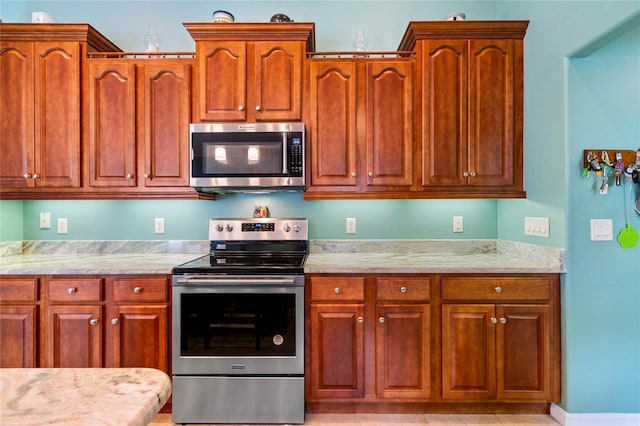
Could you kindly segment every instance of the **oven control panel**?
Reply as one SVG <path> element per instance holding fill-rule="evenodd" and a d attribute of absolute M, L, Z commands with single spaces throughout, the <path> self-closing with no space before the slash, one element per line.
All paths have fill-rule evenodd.
<path fill-rule="evenodd" d="M 233 241 L 272 240 L 299 240 L 303 241 L 308 239 L 308 219 L 304 218 L 251 218 L 241 219 L 225 218 L 219 219 L 211 218 L 209 225 L 209 240 L 214 241 L 224 240 Z"/>

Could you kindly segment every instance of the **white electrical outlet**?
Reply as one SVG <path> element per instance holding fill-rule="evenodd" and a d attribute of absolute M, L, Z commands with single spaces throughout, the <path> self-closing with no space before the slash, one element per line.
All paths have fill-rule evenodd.
<path fill-rule="evenodd" d="M 165 218 L 155 218 L 154 223 L 154 233 L 158 234 L 162 234 L 165 232 L 164 219 Z"/>
<path fill-rule="evenodd" d="M 459 233 L 463 232 L 464 228 L 463 221 L 463 217 L 461 216 L 454 216 L 453 219 L 453 232 L 455 233 Z"/>
<path fill-rule="evenodd" d="M 51 213 L 49 212 L 41 212 L 40 214 L 39 221 L 39 225 L 40 229 L 47 229 L 51 228 Z"/>
<path fill-rule="evenodd" d="M 67 218 L 58 218 L 57 221 L 57 233 L 60 234 L 67 234 L 68 230 L 68 225 Z"/>
<path fill-rule="evenodd" d="M 356 218 L 346 218 L 346 231 L 344 231 L 348 234 L 355 234 L 356 232 Z"/>
<path fill-rule="evenodd" d="M 527 235 L 541 237 L 549 238 L 549 218 L 543 217 L 525 217 L 524 224 L 524 234 Z"/>

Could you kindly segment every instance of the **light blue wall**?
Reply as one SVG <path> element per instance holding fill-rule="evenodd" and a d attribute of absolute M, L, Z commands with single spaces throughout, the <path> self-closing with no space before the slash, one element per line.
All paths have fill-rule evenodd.
<path fill-rule="evenodd" d="M 525 184 L 527 200 L 499 200 L 302 201 L 300 195 L 258 196 L 229 196 L 216 201 L 26 201 L 6 207 L 6 201 L 0 203 L 0 214 L 9 211 L 15 222 L 8 226 L 22 227 L 24 239 L 60 239 L 53 230 L 41 231 L 36 226 L 39 211 L 50 211 L 53 218 L 69 217 L 69 233 L 64 239 L 206 239 L 206 218 L 213 216 L 250 216 L 254 204 L 268 204 L 273 216 L 303 216 L 311 218 L 311 238 L 344 238 L 344 217 L 358 217 L 358 238 L 500 238 L 568 248 L 568 272 L 563 278 L 563 407 L 571 413 L 596 412 L 640 413 L 640 329 L 640 272 L 640 248 L 622 250 L 616 243 L 596 243 L 588 240 L 588 218 L 613 218 L 616 231 L 622 225 L 620 195 L 613 189 L 607 199 L 593 194 L 590 185 L 576 175 L 576 165 L 586 145 L 639 148 L 640 93 L 625 89 L 637 87 L 640 73 L 637 50 L 637 22 L 622 24 L 640 10 L 639 0 L 597 1 L 277 1 L 197 1 L 123 2 L 13 1 L 0 0 L 0 15 L 5 22 L 28 21 L 32 10 L 46 10 L 60 21 L 88 22 L 125 50 L 142 50 L 142 39 L 150 27 L 159 32 L 162 50 L 194 50 L 193 43 L 181 22 L 208 21 L 212 9 L 225 9 L 234 12 L 238 21 L 267 20 L 275 12 L 285 12 L 295 20 L 316 22 L 317 50 L 349 50 L 357 29 L 363 27 L 372 50 L 395 50 L 410 20 L 438 20 L 455 11 L 464 11 L 469 19 L 523 19 L 531 21 L 525 40 Z M 523 236 L 523 216 L 545 216 L 551 218 L 551 238 L 545 239 Z M 158 237 L 152 233 L 153 217 L 166 217 L 166 235 Z M 451 234 L 452 215 L 465 216 L 465 233 Z M 602 47 L 587 58 L 568 60 L 571 55 L 592 44 Z M 606 32 L 622 26 L 628 27 L 620 37 L 610 39 Z M 637 215 L 632 218 L 635 228 L 640 228 Z"/>
<path fill-rule="evenodd" d="M 17 241 L 23 241 L 23 201 L 0 201 L 0 242 Z"/>

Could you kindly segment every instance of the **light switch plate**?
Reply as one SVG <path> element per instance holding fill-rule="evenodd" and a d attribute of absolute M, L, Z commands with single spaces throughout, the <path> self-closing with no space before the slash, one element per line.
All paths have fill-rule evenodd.
<path fill-rule="evenodd" d="M 609 241 L 613 240 L 613 234 L 612 219 L 591 219 L 590 223 L 591 225 L 591 241 Z"/>
<path fill-rule="evenodd" d="M 549 218 L 543 217 L 525 217 L 524 226 L 524 234 L 527 235 L 541 237 L 549 238 Z"/>

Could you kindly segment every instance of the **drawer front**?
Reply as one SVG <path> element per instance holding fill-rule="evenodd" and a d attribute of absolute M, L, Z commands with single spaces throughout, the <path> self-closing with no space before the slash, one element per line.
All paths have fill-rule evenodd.
<path fill-rule="evenodd" d="M 167 302 L 169 293 L 168 288 L 168 279 L 164 278 L 147 278 L 143 279 L 127 278 L 120 278 L 113 281 L 114 302 L 130 302 L 134 303 L 143 302 Z"/>
<path fill-rule="evenodd" d="M 311 301 L 364 301 L 364 277 L 311 277 Z"/>
<path fill-rule="evenodd" d="M 430 298 L 430 278 L 378 278 L 376 281 L 376 296 L 378 301 L 428 301 Z"/>
<path fill-rule="evenodd" d="M 47 294 L 49 302 L 100 302 L 102 299 L 102 279 L 98 278 L 72 279 L 55 278 L 47 281 Z"/>
<path fill-rule="evenodd" d="M 26 278 L 24 279 L 2 279 L 0 282 L 0 302 L 33 302 L 37 301 L 38 291 L 38 278 Z"/>
<path fill-rule="evenodd" d="M 478 301 L 518 301 L 549 300 L 551 296 L 551 283 L 549 279 L 544 277 L 449 277 L 442 280 L 442 299 L 457 301 L 463 300 Z"/>

